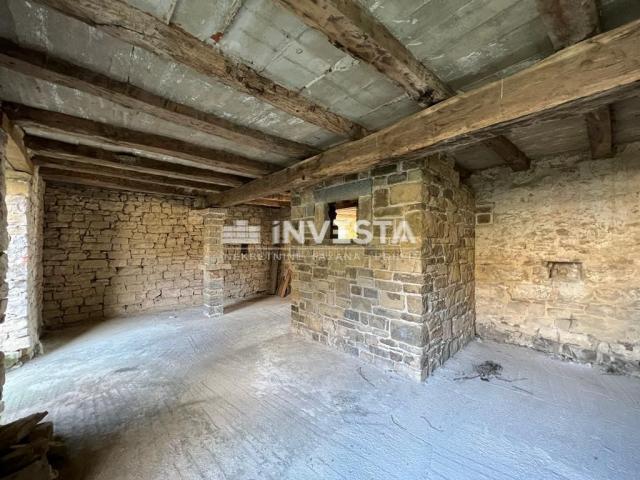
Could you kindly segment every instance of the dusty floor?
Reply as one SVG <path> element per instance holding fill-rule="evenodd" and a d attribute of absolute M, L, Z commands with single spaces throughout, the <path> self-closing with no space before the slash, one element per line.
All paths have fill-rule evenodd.
<path fill-rule="evenodd" d="M 423 385 L 375 369 L 320 345 L 309 343 L 288 332 L 288 305 L 274 297 L 236 308 L 219 322 L 204 318 L 197 309 L 117 320 L 65 334 L 66 344 L 58 338 L 51 352 L 8 374 L 5 421 L 36 410 L 49 409 L 58 431 L 68 438 L 77 478 L 106 480 L 215 479 L 398 479 L 421 478 L 446 479 L 637 479 L 640 468 L 640 380 L 603 374 L 599 370 L 561 362 L 525 349 L 474 341 Z M 502 379 L 455 379 L 473 373 L 473 365 L 490 359 L 503 365 Z"/>

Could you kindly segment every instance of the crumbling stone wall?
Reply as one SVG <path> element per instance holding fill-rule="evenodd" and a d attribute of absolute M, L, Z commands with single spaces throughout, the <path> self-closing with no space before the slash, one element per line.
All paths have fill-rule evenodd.
<path fill-rule="evenodd" d="M 318 229 L 327 217 L 327 202 L 358 199 L 358 218 L 364 220 L 387 220 L 397 225 L 406 220 L 415 235 L 417 242 L 402 242 L 398 245 L 382 244 L 380 229 L 375 229 L 372 243 L 364 246 L 315 245 L 308 234 L 304 246 L 291 245 L 293 275 L 292 320 L 295 329 L 313 339 L 333 346 L 378 365 L 417 379 L 423 379 L 472 337 L 474 332 L 473 264 L 474 260 L 473 197 L 470 191 L 460 184 L 452 162 L 443 158 L 431 158 L 384 166 L 362 174 L 337 178 L 292 196 L 292 221 L 314 221 Z"/>
<path fill-rule="evenodd" d="M 180 197 L 159 196 L 80 187 L 47 184 L 45 194 L 45 216 L 43 257 L 44 271 L 44 323 L 47 328 L 56 328 L 65 324 L 110 317 L 143 310 L 202 305 L 202 216 L 194 207 L 194 200 Z"/>
<path fill-rule="evenodd" d="M 535 162 L 528 172 L 514 173 L 504 169 L 493 169 L 471 177 L 478 204 L 493 208 L 493 223 L 476 226 L 476 265 L 477 328 L 480 336 L 531 347 L 586 362 L 615 363 L 636 371 L 640 360 L 640 246 L 640 144 L 626 146 L 615 158 L 593 161 L 582 155 L 553 158 Z"/>
<path fill-rule="evenodd" d="M 8 260 L 7 280 L 9 291 L 5 322 L 0 327 L 0 342 L 7 363 L 12 364 L 30 359 L 40 351 L 39 333 L 41 324 L 42 298 L 42 264 L 41 260 L 42 246 L 42 181 L 36 169 L 33 175 L 21 172 L 6 172 L 6 203 L 8 212 L 7 225 L 10 238 L 7 254 Z"/>

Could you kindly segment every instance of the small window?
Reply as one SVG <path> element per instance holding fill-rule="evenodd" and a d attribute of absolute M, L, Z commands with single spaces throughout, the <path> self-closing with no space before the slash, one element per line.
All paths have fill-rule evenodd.
<path fill-rule="evenodd" d="M 248 244 L 244 243 L 240 245 L 240 253 L 243 255 L 248 254 Z"/>
<path fill-rule="evenodd" d="M 331 223 L 331 238 L 334 240 L 341 240 L 346 242 L 357 239 L 356 223 L 358 219 L 358 200 L 348 200 L 329 204 L 328 212 Z"/>

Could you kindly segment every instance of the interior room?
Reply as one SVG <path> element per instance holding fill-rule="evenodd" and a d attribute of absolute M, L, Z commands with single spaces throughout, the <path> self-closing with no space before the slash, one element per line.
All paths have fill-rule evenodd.
<path fill-rule="evenodd" d="M 0 0 L 0 480 L 321 479 L 637 479 L 640 468 L 640 126 L 640 1 L 627 0 Z"/>

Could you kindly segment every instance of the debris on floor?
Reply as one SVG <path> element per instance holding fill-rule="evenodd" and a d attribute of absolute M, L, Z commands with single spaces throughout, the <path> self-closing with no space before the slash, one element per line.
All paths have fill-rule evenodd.
<path fill-rule="evenodd" d="M 455 381 L 464 380 L 470 380 L 478 378 L 483 381 L 488 382 L 492 379 L 498 380 L 503 382 L 512 383 L 526 380 L 526 378 L 509 379 L 502 377 L 502 372 L 503 368 L 501 364 L 488 360 L 474 366 L 474 373 L 454 378 Z M 509 388 L 531 395 L 533 395 L 532 391 L 513 385 Z"/>
<path fill-rule="evenodd" d="M 607 365 L 603 369 L 604 373 L 610 375 L 624 375 L 627 373 L 632 374 L 632 372 L 627 372 L 624 363 L 618 361 L 614 361 Z"/>
<path fill-rule="evenodd" d="M 0 480 L 53 480 L 58 478 L 58 472 L 52 466 L 58 466 L 64 456 L 64 444 L 53 437 L 53 422 L 41 422 L 48 412 L 36 413 L 0 427 Z"/>
<path fill-rule="evenodd" d="M 468 380 L 472 379 L 479 378 L 484 381 L 488 381 L 492 378 L 499 378 L 503 369 L 502 365 L 489 360 L 479 364 L 474 365 L 474 373 L 469 375 L 464 376 L 455 378 L 455 380 Z"/>
<path fill-rule="evenodd" d="M 477 372 L 481 379 L 487 381 L 491 378 L 500 376 L 503 368 L 501 365 L 492 361 L 487 361 L 475 366 L 475 372 Z"/>

